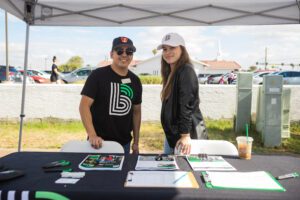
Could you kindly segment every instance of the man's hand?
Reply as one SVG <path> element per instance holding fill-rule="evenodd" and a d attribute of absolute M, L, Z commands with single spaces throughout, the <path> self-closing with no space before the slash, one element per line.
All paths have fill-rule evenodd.
<path fill-rule="evenodd" d="M 139 148 L 138 143 L 134 143 L 133 142 L 132 147 L 133 154 L 139 154 Z"/>
<path fill-rule="evenodd" d="M 190 154 L 191 148 L 191 141 L 190 134 L 181 134 L 181 138 L 177 141 L 175 148 L 179 148 L 180 154 L 184 154 L 185 155 Z"/>
<path fill-rule="evenodd" d="M 101 137 L 97 136 L 94 136 L 90 137 L 89 135 L 89 141 L 91 145 L 93 148 L 98 149 L 102 147 L 102 145 L 103 139 Z"/>

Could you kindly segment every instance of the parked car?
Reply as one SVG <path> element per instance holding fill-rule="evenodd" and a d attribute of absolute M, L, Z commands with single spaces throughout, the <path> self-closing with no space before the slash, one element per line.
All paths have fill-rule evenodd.
<path fill-rule="evenodd" d="M 253 84 L 262 84 L 263 82 L 263 76 L 267 75 L 274 72 L 270 71 L 261 71 L 259 72 L 254 72 L 253 75 Z"/>
<path fill-rule="evenodd" d="M 279 75 L 283 76 L 283 84 L 294 85 L 299 85 L 300 83 L 300 71 L 280 71 L 272 73 L 269 75 Z"/>
<path fill-rule="evenodd" d="M 223 74 L 211 74 L 207 79 L 207 83 L 210 84 L 218 84 L 221 79 Z"/>
<path fill-rule="evenodd" d="M 31 70 L 27 70 L 27 72 L 31 72 L 32 75 L 42 77 L 46 79 L 49 79 L 50 81 L 50 77 L 51 73 L 49 74 L 43 71 L 39 70 L 35 70 L 29 69 Z"/>
<path fill-rule="evenodd" d="M 23 83 L 23 72 L 22 74 L 19 70 L 12 78 L 12 82 L 15 83 Z M 34 84 L 35 82 L 33 78 L 28 75 L 27 75 L 26 79 L 26 83 L 29 84 Z"/>
<path fill-rule="evenodd" d="M 84 68 L 80 68 L 73 71 L 69 73 L 65 74 L 63 74 L 62 79 L 65 83 L 71 83 L 79 81 L 86 80 L 87 78 L 96 67 L 82 67 Z"/>
<path fill-rule="evenodd" d="M 33 79 L 35 83 L 50 83 L 50 79 L 45 78 L 41 76 L 33 74 L 34 73 L 30 70 L 28 70 L 27 73 L 27 75 Z M 19 71 L 23 76 L 24 71 L 25 70 L 19 70 Z"/>
<path fill-rule="evenodd" d="M 0 84 L 2 81 L 6 81 L 6 66 L 1 65 L 0 68 Z M 13 78 L 17 73 L 18 72 L 16 68 L 12 66 L 9 66 L 9 81 L 13 81 Z"/>
<path fill-rule="evenodd" d="M 47 74 L 49 74 L 51 76 L 52 71 L 50 70 L 41 70 Z"/>
<path fill-rule="evenodd" d="M 199 84 L 207 84 L 207 78 L 211 75 L 209 74 L 198 74 L 198 80 Z"/>

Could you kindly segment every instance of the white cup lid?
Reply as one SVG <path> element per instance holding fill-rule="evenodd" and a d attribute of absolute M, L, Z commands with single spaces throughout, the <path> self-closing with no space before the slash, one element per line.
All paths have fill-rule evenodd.
<path fill-rule="evenodd" d="M 239 141 L 242 142 L 247 142 L 247 137 L 245 136 L 239 136 L 235 139 L 239 142 Z M 248 142 L 253 142 L 253 138 L 252 137 L 248 137 Z"/>

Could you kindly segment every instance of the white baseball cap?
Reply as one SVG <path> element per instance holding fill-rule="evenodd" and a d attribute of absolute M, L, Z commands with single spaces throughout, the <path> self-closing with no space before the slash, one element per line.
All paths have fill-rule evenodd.
<path fill-rule="evenodd" d="M 179 34 L 175 33 L 168 33 L 168 34 L 164 36 L 161 43 L 157 48 L 157 50 L 163 49 L 161 48 L 163 47 L 161 46 L 166 45 L 174 47 L 181 45 L 181 46 L 185 46 L 185 42 L 183 38 Z"/>

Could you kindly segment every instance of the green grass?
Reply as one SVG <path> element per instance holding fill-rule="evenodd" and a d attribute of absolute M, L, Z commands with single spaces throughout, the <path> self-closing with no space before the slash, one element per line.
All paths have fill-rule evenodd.
<path fill-rule="evenodd" d="M 162 79 L 161 76 L 147 75 L 143 76 L 139 76 L 140 79 L 142 84 L 160 84 L 162 83 Z"/>
<path fill-rule="evenodd" d="M 64 121 L 56 119 L 48 118 L 48 119 L 25 122 L 23 127 L 22 136 L 22 148 L 33 148 L 50 149 L 61 148 L 62 144 L 69 140 L 74 139 L 85 139 L 86 137 L 82 124 L 78 121 Z M 0 122 L 1 129 L 0 130 L 0 148 L 16 148 L 18 142 L 19 128 L 19 123 L 13 122 Z"/>
<path fill-rule="evenodd" d="M 291 123 L 291 137 L 287 139 L 282 139 L 282 143 L 281 146 L 272 148 L 268 147 L 264 147 L 261 135 L 255 129 L 255 125 L 251 124 L 249 131 L 249 135 L 254 139 L 253 144 L 253 152 L 258 153 L 295 153 L 300 154 L 300 122 Z M 206 123 L 208 130 L 209 135 L 209 139 L 215 139 L 226 140 L 236 144 L 236 137 L 242 134 L 246 135 L 246 133 L 242 133 L 238 134 L 234 132 L 233 125 L 233 120 L 207 120 Z"/>
<path fill-rule="evenodd" d="M 47 119 L 30 121 L 24 123 L 23 131 L 22 148 L 29 149 L 58 149 L 66 142 L 73 139 L 78 139 L 82 140 L 86 139 L 86 134 L 81 121 L 67 121 L 50 118 Z M 281 147 L 271 148 L 263 147 L 260 134 L 255 131 L 254 125 L 252 125 L 249 131 L 249 135 L 254 138 L 253 147 L 253 152 L 260 153 L 295 153 L 300 154 L 300 122 L 291 123 L 291 137 L 287 139 L 283 139 Z M 143 152 L 162 152 L 164 135 L 163 131 L 159 122 L 143 122 L 141 127 L 140 142 L 140 150 Z M 236 144 L 236 137 L 241 134 L 236 134 L 233 130 L 233 124 L 232 120 L 206 120 L 206 123 L 209 135 L 209 139 L 215 139 L 226 140 Z M 0 121 L 0 148 L 17 148 L 18 142 L 19 126 L 19 122 L 4 121 Z"/>

